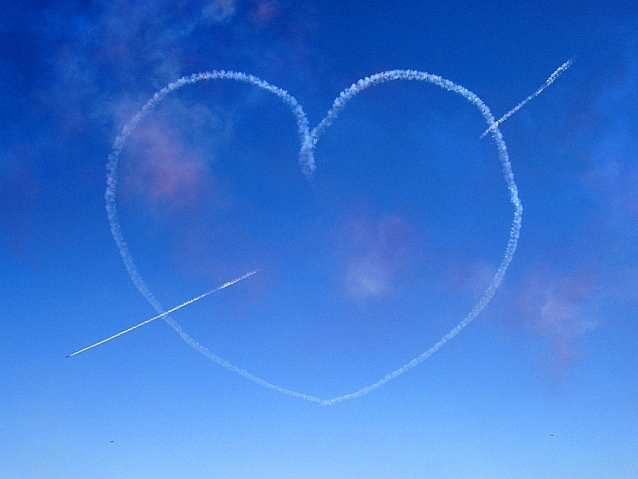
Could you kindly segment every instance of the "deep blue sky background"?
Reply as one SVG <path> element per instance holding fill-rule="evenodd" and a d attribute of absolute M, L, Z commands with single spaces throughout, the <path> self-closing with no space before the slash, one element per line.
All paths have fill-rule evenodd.
<path fill-rule="evenodd" d="M 244 0 L 125 2 L 3 2 L 0 23 L 0 335 L 0 461 L 3 477 L 248 478 L 467 478 L 632 478 L 638 476 L 638 324 L 638 7 L 635 2 L 361 2 Z M 121 127 L 158 89 L 184 75 L 216 68 L 248 72 L 287 90 L 301 102 L 313 127 L 344 88 L 367 75 L 396 67 L 439 74 L 477 93 L 499 117 L 539 87 L 558 66 L 573 56 L 576 63 L 549 88 L 501 126 L 525 209 L 519 249 L 496 297 L 480 317 L 426 362 L 366 397 L 326 407 L 283 396 L 226 371 L 189 348 L 160 320 L 69 360 L 64 356 L 155 314 L 130 281 L 111 236 L 104 208 L 105 162 Z M 118 203 L 123 231 L 142 274 L 165 307 L 169 308 L 253 269 L 260 273 L 174 315 L 188 333 L 225 359 L 283 387 L 327 398 L 358 390 L 422 353 L 459 322 L 480 296 L 503 255 L 513 214 L 492 140 L 478 140 L 486 125 L 475 108 L 460 97 L 427 84 L 392 82 L 355 97 L 317 144 L 315 179 L 305 180 L 297 164 L 299 145 L 294 118 L 277 97 L 245 84 L 217 81 L 183 88 L 169 97 L 138 127 L 122 154 Z"/>

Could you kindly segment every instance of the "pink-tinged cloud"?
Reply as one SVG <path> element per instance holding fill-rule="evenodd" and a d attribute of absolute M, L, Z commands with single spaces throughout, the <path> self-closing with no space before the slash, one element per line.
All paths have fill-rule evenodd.
<path fill-rule="evenodd" d="M 359 216 L 348 220 L 339 235 L 340 248 L 344 251 L 343 264 L 342 282 L 346 296 L 357 301 L 365 301 L 391 294 L 400 278 L 406 274 L 410 268 L 411 258 L 411 229 L 406 222 L 395 216 L 386 216 L 376 219 L 371 219 Z"/>
<path fill-rule="evenodd" d="M 196 152 L 185 145 L 174 131 L 160 120 L 155 120 L 140 126 L 131 137 L 129 144 L 131 153 L 129 162 L 124 161 L 123 187 L 123 196 L 132 197 L 141 201 L 156 211 L 161 210 L 168 213 L 177 213 L 196 206 L 202 195 L 210 187 L 208 166 L 201 160 Z"/>
<path fill-rule="evenodd" d="M 566 275 L 557 275 L 551 272 L 550 267 L 535 267 L 528 275 L 517 292 L 511 291 L 509 299 L 509 314 L 510 324 L 524 327 L 528 332 L 541 336 L 549 342 L 551 361 L 555 374 L 562 376 L 566 368 L 578 355 L 578 343 L 588 333 L 596 328 L 598 319 L 588 307 L 596 293 L 593 274 L 585 273 Z"/>

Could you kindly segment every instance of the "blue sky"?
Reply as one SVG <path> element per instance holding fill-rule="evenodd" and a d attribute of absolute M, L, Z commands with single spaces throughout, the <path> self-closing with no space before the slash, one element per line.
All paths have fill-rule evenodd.
<path fill-rule="evenodd" d="M 638 348 L 638 248 L 638 9 L 634 2 L 361 2 L 246 0 L 123 2 L 40 2 L 37 6 L 4 0 L 0 32 L 0 270 L 2 354 L 0 358 L 0 458 L 5 477 L 437 478 L 633 478 L 638 474 Z M 361 398 L 323 406 L 268 390 L 218 365 L 191 348 L 161 319 L 69 359 L 64 356 L 156 315 L 130 279 L 111 234 L 104 201 L 107 157 L 120 130 L 156 91 L 183 76 L 211 70 L 245 71 L 285 90 L 302 105 L 311 129 L 320 122 L 339 93 L 361 78 L 390 69 L 412 69 L 439 75 L 475 92 L 498 118 L 534 91 L 570 57 L 576 61 L 553 85 L 501 125 L 524 210 L 519 247 L 499 289 L 484 311 L 444 347 L 415 368 Z M 173 91 L 136 127 L 121 152 L 116 200 L 122 231 L 140 275 L 166 310 L 253 270 L 260 272 L 175 313 L 172 318 L 195 340 L 228 362 L 281 387 L 326 399 L 361 390 L 424 352 L 459 323 L 480 299 L 503 258 L 514 213 L 493 139 L 478 139 L 487 126 L 477 109 L 458 95 L 424 82 L 396 81 L 368 88 L 351 100 L 316 144 L 314 177 L 306 179 L 298 163 L 300 146 L 296 118 L 276 95 L 234 80 L 210 80 Z"/>

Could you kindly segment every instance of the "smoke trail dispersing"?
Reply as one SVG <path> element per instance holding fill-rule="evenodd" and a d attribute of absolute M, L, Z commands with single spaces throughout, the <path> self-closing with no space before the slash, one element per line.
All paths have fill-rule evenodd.
<path fill-rule="evenodd" d="M 537 88 L 536 92 L 530 95 L 511 110 L 504 115 L 485 131 L 480 137 L 482 139 L 491 131 L 518 111 L 527 103 L 539 95 L 543 90 L 549 86 L 565 71 L 573 64 L 573 59 L 569 59 L 556 70 L 552 74 L 541 87 Z"/>
<path fill-rule="evenodd" d="M 226 288 L 240 281 L 249 277 L 258 272 L 258 270 L 254 270 L 240 277 L 226 283 L 216 288 L 179 305 L 165 312 L 114 335 L 66 356 L 68 358 L 79 354 L 83 352 L 98 346 L 154 321 L 193 303 L 209 295 Z"/>
<path fill-rule="evenodd" d="M 310 132 L 306 115 L 297 100 L 286 91 L 248 74 L 229 71 L 214 71 L 196 74 L 179 79 L 156 93 L 124 127 L 121 133 L 116 139 L 107 164 L 107 187 L 105 195 L 107 212 L 112 234 L 131 279 L 140 292 L 157 312 L 158 316 L 135 327 L 140 326 L 160 317 L 191 347 L 223 367 L 257 384 L 283 394 L 321 404 L 328 405 L 360 397 L 378 388 L 416 366 L 436 352 L 478 316 L 491 300 L 502 281 L 516 250 L 520 233 L 523 211 L 506 146 L 498 126 L 553 82 L 573 62 L 569 60 L 558 69 L 535 94 L 526 99 L 501 119 L 496 122 L 488 106 L 475 94 L 461 86 L 435 75 L 413 70 L 395 70 L 379 73 L 360 80 L 343 91 L 337 98 L 323 120 Z M 329 399 L 324 399 L 290 390 L 271 383 L 248 372 L 215 355 L 188 335 L 168 314 L 176 309 L 165 312 L 144 281 L 136 267 L 122 233 L 116 207 L 117 168 L 120 154 L 127 139 L 139 123 L 165 96 L 187 84 L 194 84 L 200 80 L 228 79 L 252 84 L 276 95 L 289 106 L 296 117 L 301 144 L 299 159 L 304 174 L 311 176 L 315 170 L 314 150 L 320 137 L 350 100 L 365 89 L 383 83 L 398 80 L 420 81 L 429 83 L 462 96 L 478 108 L 488 125 L 496 145 L 504 176 L 514 210 L 514 214 L 507 246 L 499 267 L 481 298 L 462 321 L 425 352 L 368 386 L 351 393 Z M 190 304 L 200 297 L 179 306 Z"/>

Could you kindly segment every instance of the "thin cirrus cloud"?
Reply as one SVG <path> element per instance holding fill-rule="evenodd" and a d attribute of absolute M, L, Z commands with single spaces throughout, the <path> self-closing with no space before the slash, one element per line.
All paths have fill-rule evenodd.
<path fill-rule="evenodd" d="M 214 0 L 202 8 L 202 16 L 205 21 L 217 23 L 228 21 L 235 15 L 237 0 Z"/>

